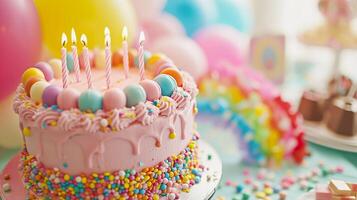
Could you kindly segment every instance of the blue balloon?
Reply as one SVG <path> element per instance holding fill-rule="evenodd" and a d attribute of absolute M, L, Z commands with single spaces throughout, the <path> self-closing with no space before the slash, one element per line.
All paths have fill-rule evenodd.
<path fill-rule="evenodd" d="M 249 29 L 250 24 L 249 13 L 246 11 L 249 9 L 244 9 L 244 5 L 243 5 L 239 3 L 235 0 L 215 0 L 215 4 L 218 14 L 218 16 L 215 22 L 219 24 L 224 24 L 229 25 L 243 32 L 247 32 Z"/>
<path fill-rule="evenodd" d="M 214 22 L 217 16 L 217 12 L 215 6 L 215 2 L 212 0 L 168 0 L 164 9 L 167 12 L 173 15 L 178 18 L 185 28 L 187 35 L 191 36 L 197 31 L 202 28 Z"/>

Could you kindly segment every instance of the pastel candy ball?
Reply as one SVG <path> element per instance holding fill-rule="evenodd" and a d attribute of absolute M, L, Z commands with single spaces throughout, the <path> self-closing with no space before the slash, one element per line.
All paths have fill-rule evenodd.
<path fill-rule="evenodd" d="M 27 96 L 30 96 L 30 92 L 31 88 L 33 85 L 35 83 L 39 81 L 44 80 L 43 78 L 39 77 L 32 77 L 26 82 L 25 87 L 25 91 Z"/>
<path fill-rule="evenodd" d="M 174 65 L 172 60 L 163 54 L 161 54 L 155 53 L 157 54 L 152 54 L 150 58 L 148 60 L 145 67 L 149 71 L 156 71 L 158 67 L 162 66 L 163 65 Z"/>
<path fill-rule="evenodd" d="M 130 49 L 128 53 L 129 61 L 129 66 L 134 66 L 135 64 L 135 58 L 137 54 L 137 51 L 134 49 Z"/>
<path fill-rule="evenodd" d="M 103 99 L 103 97 L 99 91 L 91 89 L 85 91 L 80 94 L 78 102 L 79 106 L 79 109 L 84 112 L 95 112 L 100 109 L 102 109 Z"/>
<path fill-rule="evenodd" d="M 54 76 L 54 78 L 61 78 L 62 74 L 62 63 L 60 59 L 52 59 L 48 62 L 52 69 Z"/>
<path fill-rule="evenodd" d="M 103 107 L 105 111 L 108 111 L 113 109 L 117 109 L 125 107 L 126 103 L 126 98 L 125 94 L 121 89 L 117 88 L 112 88 L 104 93 L 103 102 Z"/>
<path fill-rule="evenodd" d="M 123 55 L 122 51 L 114 51 L 112 55 L 112 65 L 115 66 L 119 66 L 123 64 Z"/>
<path fill-rule="evenodd" d="M 146 95 L 145 91 L 143 87 L 137 84 L 131 84 L 133 85 L 128 85 L 125 89 L 124 87 L 124 91 L 126 98 L 126 105 L 127 107 L 131 107 L 136 105 L 140 103 L 141 102 L 145 102 L 146 100 Z"/>
<path fill-rule="evenodd" d="M 78 101 L 80 94 L 81 93 L 77 90 L 73 88 L 64 88 L 59 94 L 57 98 L 58 107 L 63 110 L 67 110 L 78 107 Z"/>
<path fill-rule="evenodd" d="M 60 93 L 62 89 L 62 88 L 59 87 L 55 85 L 49 85 L 44 91 L 42 96 L 42 100 L 43 104 L 48 106 L 57 105 L 57 98 Z"/>
<path fill-rule="evenodd" d="M 147 61 L 151 56 L 151 52 L 145 51 L 144 54 L 144 63 L 147 63 Z M 136 55 L 135 59 L 134 60 L 135 66 L 138 67 L 139 67 L 139 55 Z"/>
<path fill-rule="evenodd" d="M 54 73 L 51 67 L 48 63 L 44 62 L 39 62 L 34 65 L 34 66 L 42 71 L 44 75 L 46 80 L 49 81 L 53 79 L 54 75 Z"/>
<path fill-rule="evenodd" d="M 74 70 L 74 63 L 73 54 L 71 53 L 67 53 L 66 61 L 67 63 L 67 68 L 69 72 L 73 72 Z"/>
<path fill-rule="evenodd" d="M 183 80 L 181 72 L 178 69 L 174 68 L 166 68 L 161 71 L 161 74 L 165 74 L 169 75 L 175 79 L 177 84 L 179 87 L 183 86 Z"/>
<path fill-rule="evenodd" d="M 45 79 L 45 77 L 42 71 L 36 68 L 32 67 L 33 68 L 29 68 L 23 73 L 22 78 L 22 82 L 24 86 L 28 80 L 32 77 L 41 77 L 39 78 Z"/>
<path fill-rule="evenodd" d="M 164 74 L 161 74 L 156 77 L 155 77 L 154 81 L 158 83 L 160 85 L 161 91 L 162 96 L 171 96 L 174 91 L 177 87 L 177 83 L 176 83 L 175 79 L 168 75 Z"/>
<path fill-rule="evenodd" d="M 149 80 L 148 79 L 141 81 L 140 84 L 144 89 L 146 93 L 147 99 L 147 100 L 152 101 L 159 99 L 161 96 L 161 89 L 158 83 L 152 80 Z"/>
<path fill-rule="evenodd" d="M 46 81 L 42 80 L 33 84 L 30 91 L 30 97 L 33 101 L 37 103 L 41 103 L 42 101 L 42 96 L 44 91 L 49 85 L 50 84 Z"/>
<path fill-rule="evenodd" d="M 94 66 L 99 69 L 104 69 L 106 65 L 105 55 L 105 51 L 103 50 L 96 50 L 94 53 Z"/>

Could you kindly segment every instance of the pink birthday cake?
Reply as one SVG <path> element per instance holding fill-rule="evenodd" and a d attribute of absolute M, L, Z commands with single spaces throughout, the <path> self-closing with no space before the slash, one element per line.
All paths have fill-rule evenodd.
<path fill-rule="evenodd" d="M 22 81 L 17 90 L 13 106 L 15 111 L 19 116 L 19 122 L 24 141 L 21 163 L 23 181 L 30 199 L 175 199 L 179 199 L 179 192 L 188 192 L 191 187 L 200 182 L 203 167 L 197 162 L 197 145 L 198 135 L 195 130 L 194 117 L 197 112 L 196 103 L 197 87 L 192 77 L 187 73 L 178 69 L 169 58 L 160 54 L 145 52 L 144 56 L 130 51 L 126 69 L 121 60 L 125 55 L 118 51 L 101 59 L 106 61 L 100 67 L 96 56 L 77 55 L 70 53 L 62 52 L 62 59 L 53 59 L 48 62 L 39 62 L 25 71 L 22 77 Z M 144 63 L 145 71 L 141 68 Z"/>

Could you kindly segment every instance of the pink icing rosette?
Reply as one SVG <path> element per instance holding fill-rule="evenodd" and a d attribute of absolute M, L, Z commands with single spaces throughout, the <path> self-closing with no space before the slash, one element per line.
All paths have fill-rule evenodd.
<path fill-rule="evenodd" d="M 91 120 L 78 111 L 70 110 L 68 111 L 64 111 L 61 113 L 61 117 L 59 118 L 58 125 L 64 130 L 68 132 L 74 131 L 76 129 L 89 127 Z"/>
<path fill-rule="evenodd" d="M 134 121 L 135 121 L 135 114 L 133 111 L 133 109 L 129 108 L 131 109 L 116 109 L 112 110 L 110 114 L 109 113 L 109 118 L 108 118 L 111 123 L 110 124 L 113 129 L 117 130 L 121 130 L 127 127 Z M 128 114 L 126 113 L 133 113 L 134 116 L 132 117 L 128 117 Z"/>
<path fill-rule="evenodd" d="M 185 108 L 187 104 L 191 101 L 190 95 L 186 92 L 180 88 L 177 88 L 174 92 L 171 97 L 177 104 L 177 109 L 181 110 Z"/>
<path fill-rule="evenodd" d="M 152 123 L 153 123 L 154 119 L 158 117 L 159 111 L 159 109 L 151 104 L 152 103 L 143 104 L 145 103 L 140 103 L 135 107 L 136 119 L 137 121 L 142 123 L 144 125 L 148 125 Z"/>
<path fill-rule="evenodd" d="M 176 109 L 176 103 L 173 99 L 169 97 L 163 96 L 160 100 L 159 107 L 160 111 L 160 115 L 163 116 L 168 116 L 172 114 Z"/>
<path fill-rule="evenodd" d="M 60 116 L 60 113 L 51 109 L 52 108 L 48 108 L 46 109 L 42 109 L 42 110 L 33 116 L 34 120 L 38 127 L 45 128 L 52 122 L 57 122 Z"/>

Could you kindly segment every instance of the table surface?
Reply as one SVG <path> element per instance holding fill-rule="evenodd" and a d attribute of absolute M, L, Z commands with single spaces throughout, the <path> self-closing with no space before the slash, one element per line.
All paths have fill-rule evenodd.
<path fill-rule="evenodd" d="M 245 177 L 242 172 L 248 169 L 251 174 L 255 174 L 260 170 L 260 166 L 248 166 L 241 161 L 241 155 L 237 144 L 238 142 L 235 135 L 232 130 L 223 128 L 208 122 L 200 121 L 199 128 L 202 137 L 216 149 L 222 160 L 223 164 L 223 175 L 221 185 L 223 186 L 217 190 L 215 197 L 225 197 L 225 199 L 234 199 L 233 197 L 241 198 L 235 192 L 235 188 L 230 186 L 225 186 L 225 182 L 229 181 L 238 184 L 243 184 Z M 357 182 L 357 153 L 350 153 L 336 150 L 310 143 L 308 143 L 308 147 L 311 153 L 311 156 L 307 158 L 302 166 L 298 166 L 291 164 L 286 164 L 280 168 L 276 169 L 268 170 L 268 172 L 274 174 L 275 178 L 271 182 L 276 185 L 279 185 L 280 179 L 288 173 L 296 175 L 306 173 L 310 171 L 314 168 L 318 167 L 319 163 L 323 163 L 327 167 L 331 167 L 342 166 L 345 171 L 341 174 L 337 174 L 325 177 L 320 177 L 316 180 L 321 183 L 327 183 L 332 178 L 341 179 L 341 180 Z M 288 199 L 295 199 L 304 192 L 299 188 L 298 184 L 296 184 L 285 192 L 287 192 Z M 279 199 L 276 195 L 271 199 Z"/>

